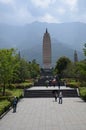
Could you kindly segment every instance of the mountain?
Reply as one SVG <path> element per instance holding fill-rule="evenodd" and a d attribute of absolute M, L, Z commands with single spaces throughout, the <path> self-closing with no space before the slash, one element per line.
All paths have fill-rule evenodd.
<path fill-rule="evenodd" d="M 36 59 L 38 63 L 40 63 L 42 66 L 42 48 L 43 36 L 45 32 L 46 28 L 47 28 L 49 33 L 50 33 L 51 38 L 52 52 L 52 61 L 53 65 L 54 65 L 58 58 L 65 55 L 66 56 L 73 60 L 74 50 L 77 50 L 78 55 L 79 59 L 80 60 L 84 58 L 83 53 L 84 42 L 85 44 L 86 42 L 86 35 L 85 37 L 86 31 L 86 24 L 84 23 L 75 22 L 71 23 L 62 23 L 58 24 L 54 23 L 46 23 L 38 22 L 34 22 L 23 26 L 15 26 L 3 24 L 0 24 L 0 48 L 12 48 L 10 47 L 18 48 L 18 49 L 21 53 L 21 55 L 25 58 L 29 60 Z"/>

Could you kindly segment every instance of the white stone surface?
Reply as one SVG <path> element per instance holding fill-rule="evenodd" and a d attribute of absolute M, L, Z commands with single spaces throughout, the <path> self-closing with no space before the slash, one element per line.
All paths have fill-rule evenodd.
<path fill-rule="evenodd" d="M 58 102 L 56 102 L 55 103 L 54 98 L 24 98 L 18 103 L 17 112 L 13 114 L 11 109 L 0 121 L 0 130 L 86 130 L 86 103 L 84 102 L 79 98 L 63 98 L 63 104 L 58 104 Z"/>

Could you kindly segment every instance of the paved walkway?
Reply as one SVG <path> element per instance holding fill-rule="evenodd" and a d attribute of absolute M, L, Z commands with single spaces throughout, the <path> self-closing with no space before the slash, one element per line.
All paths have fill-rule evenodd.
<path fill-rule="evenodd" d="M 63 104 L 58 104 L 58 102 L 56 102 L 55 103 L 54 98 L 25 98 L 27 99 L 23 99 L 18 103 L 17 112 L 13 114 L 11 109 L 0 121 L 0 130 L 86 130 L 86 103 L 81 100 L 80 98 L 64 98 L 63 100 Z"/>

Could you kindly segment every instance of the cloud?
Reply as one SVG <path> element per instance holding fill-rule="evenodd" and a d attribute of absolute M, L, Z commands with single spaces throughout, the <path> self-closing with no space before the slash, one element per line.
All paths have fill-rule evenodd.
<path fill-rule="evenodd" d="M 41 8 L 45 8 L 50 7 L 48 6 L 56 2 L 56 0 L 31 0 L 34 5 Z"/>
<path fill-rule="evenodd" d="M 0 3 L 7 4 L 11 3 L 15 0 L 0 0 Z"/>
<path fill-rule="evenodd" d="M 84 13 L 82 14 L 76 15 L 72 15 L 72 19 L 75 21 L 83 22 L 86 23 L 86 14 Z"/>
<path fill-rule="evenodd" d="M 60 15 L 64 15 L 66 11 L 65 8 L 61 7 L 60 6 L 57 10 L 57 11 Z"/>
<path fill-rule="evenodd" d="M 1 11 L 0 9 L 0 18 L 1 16 L 0 22 L 3 23 L 12 24 L 16 25 L 19 24 L 20 25 L 32 22 L 34 21 L 34 17 L 33 17 L 28 9 L 26 2 L 25 4 L 20 3 L 19 0 L 15 1 L 17 0 L 13 1 L 15 0 L 6 0 L 8 1 L 4 0 L 5 1 L 1 0 L 3 1 L 0 0 L 1 4 L 2 8 L 3 7 Z"/>
<path fill-rule="evenodd" d="M 53 22 L 57 23 L 60 22 L 68 22 L 79 21 L 86 22 L 86 0 L 54 0 L 0 0 L 0 22 L 4 23 L 15 24 L 24 24 L 29 23 L 35 21 L 49 22 L 49 23 Z"/>
<path fill-rule="evenodd" d="M 65 6 L 66 5 L 69 9 L 70 10 L 72 11 L 76 11 L 77 7 L 77 4 L 78 0 L 62 0 L 62 4 L 63 2 Z"/>
<path fill-rule="evenodd" d="M 16 19 L 17 17 L 16 22 L 21 23 L 21 20 L 23 24 L 28 23 L 34 21 L 34 19 L 31 14 L 27 9 L 28 8 L 20 8 L 18 12 L 16 12 L 15 17 Z"/>
<path fill-rule="evenodd" d="M 58 19 L 47 13 L 48 14 L 45 14 L 42 18 L 41 16 L 39 20 L 43 22 L 54 23 L 59 23 L 60 21 Z"/>

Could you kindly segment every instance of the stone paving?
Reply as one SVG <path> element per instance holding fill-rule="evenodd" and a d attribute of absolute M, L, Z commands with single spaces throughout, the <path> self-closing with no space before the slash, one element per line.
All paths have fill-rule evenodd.
<path fill-rule="evenodd" d="M 47 87 L 42 86 L 38 87 L 33 87 L 26 89 L 29 90 L 59 90 L 59 87 L 58 86 L 52 87 L 54 86 L 49 87 L 51 86 Z M 73 90 L 75 88 L 72 88 L 64 86 L 60 86 L 60 90 Z"/>
<path fill-rule="evenodd" d="M 58 102 L 56 102 L 55 103 L 54 98 L 23 98 L 18 104 L 17 108 L 17 112 L 15 113 L 13 113 L 11 109 L 0 121 L 0 130 L 86 130 L 86 103 L 84 102 L 79 98 L 63 98 L 63 104 L 58 104 Z"/>

